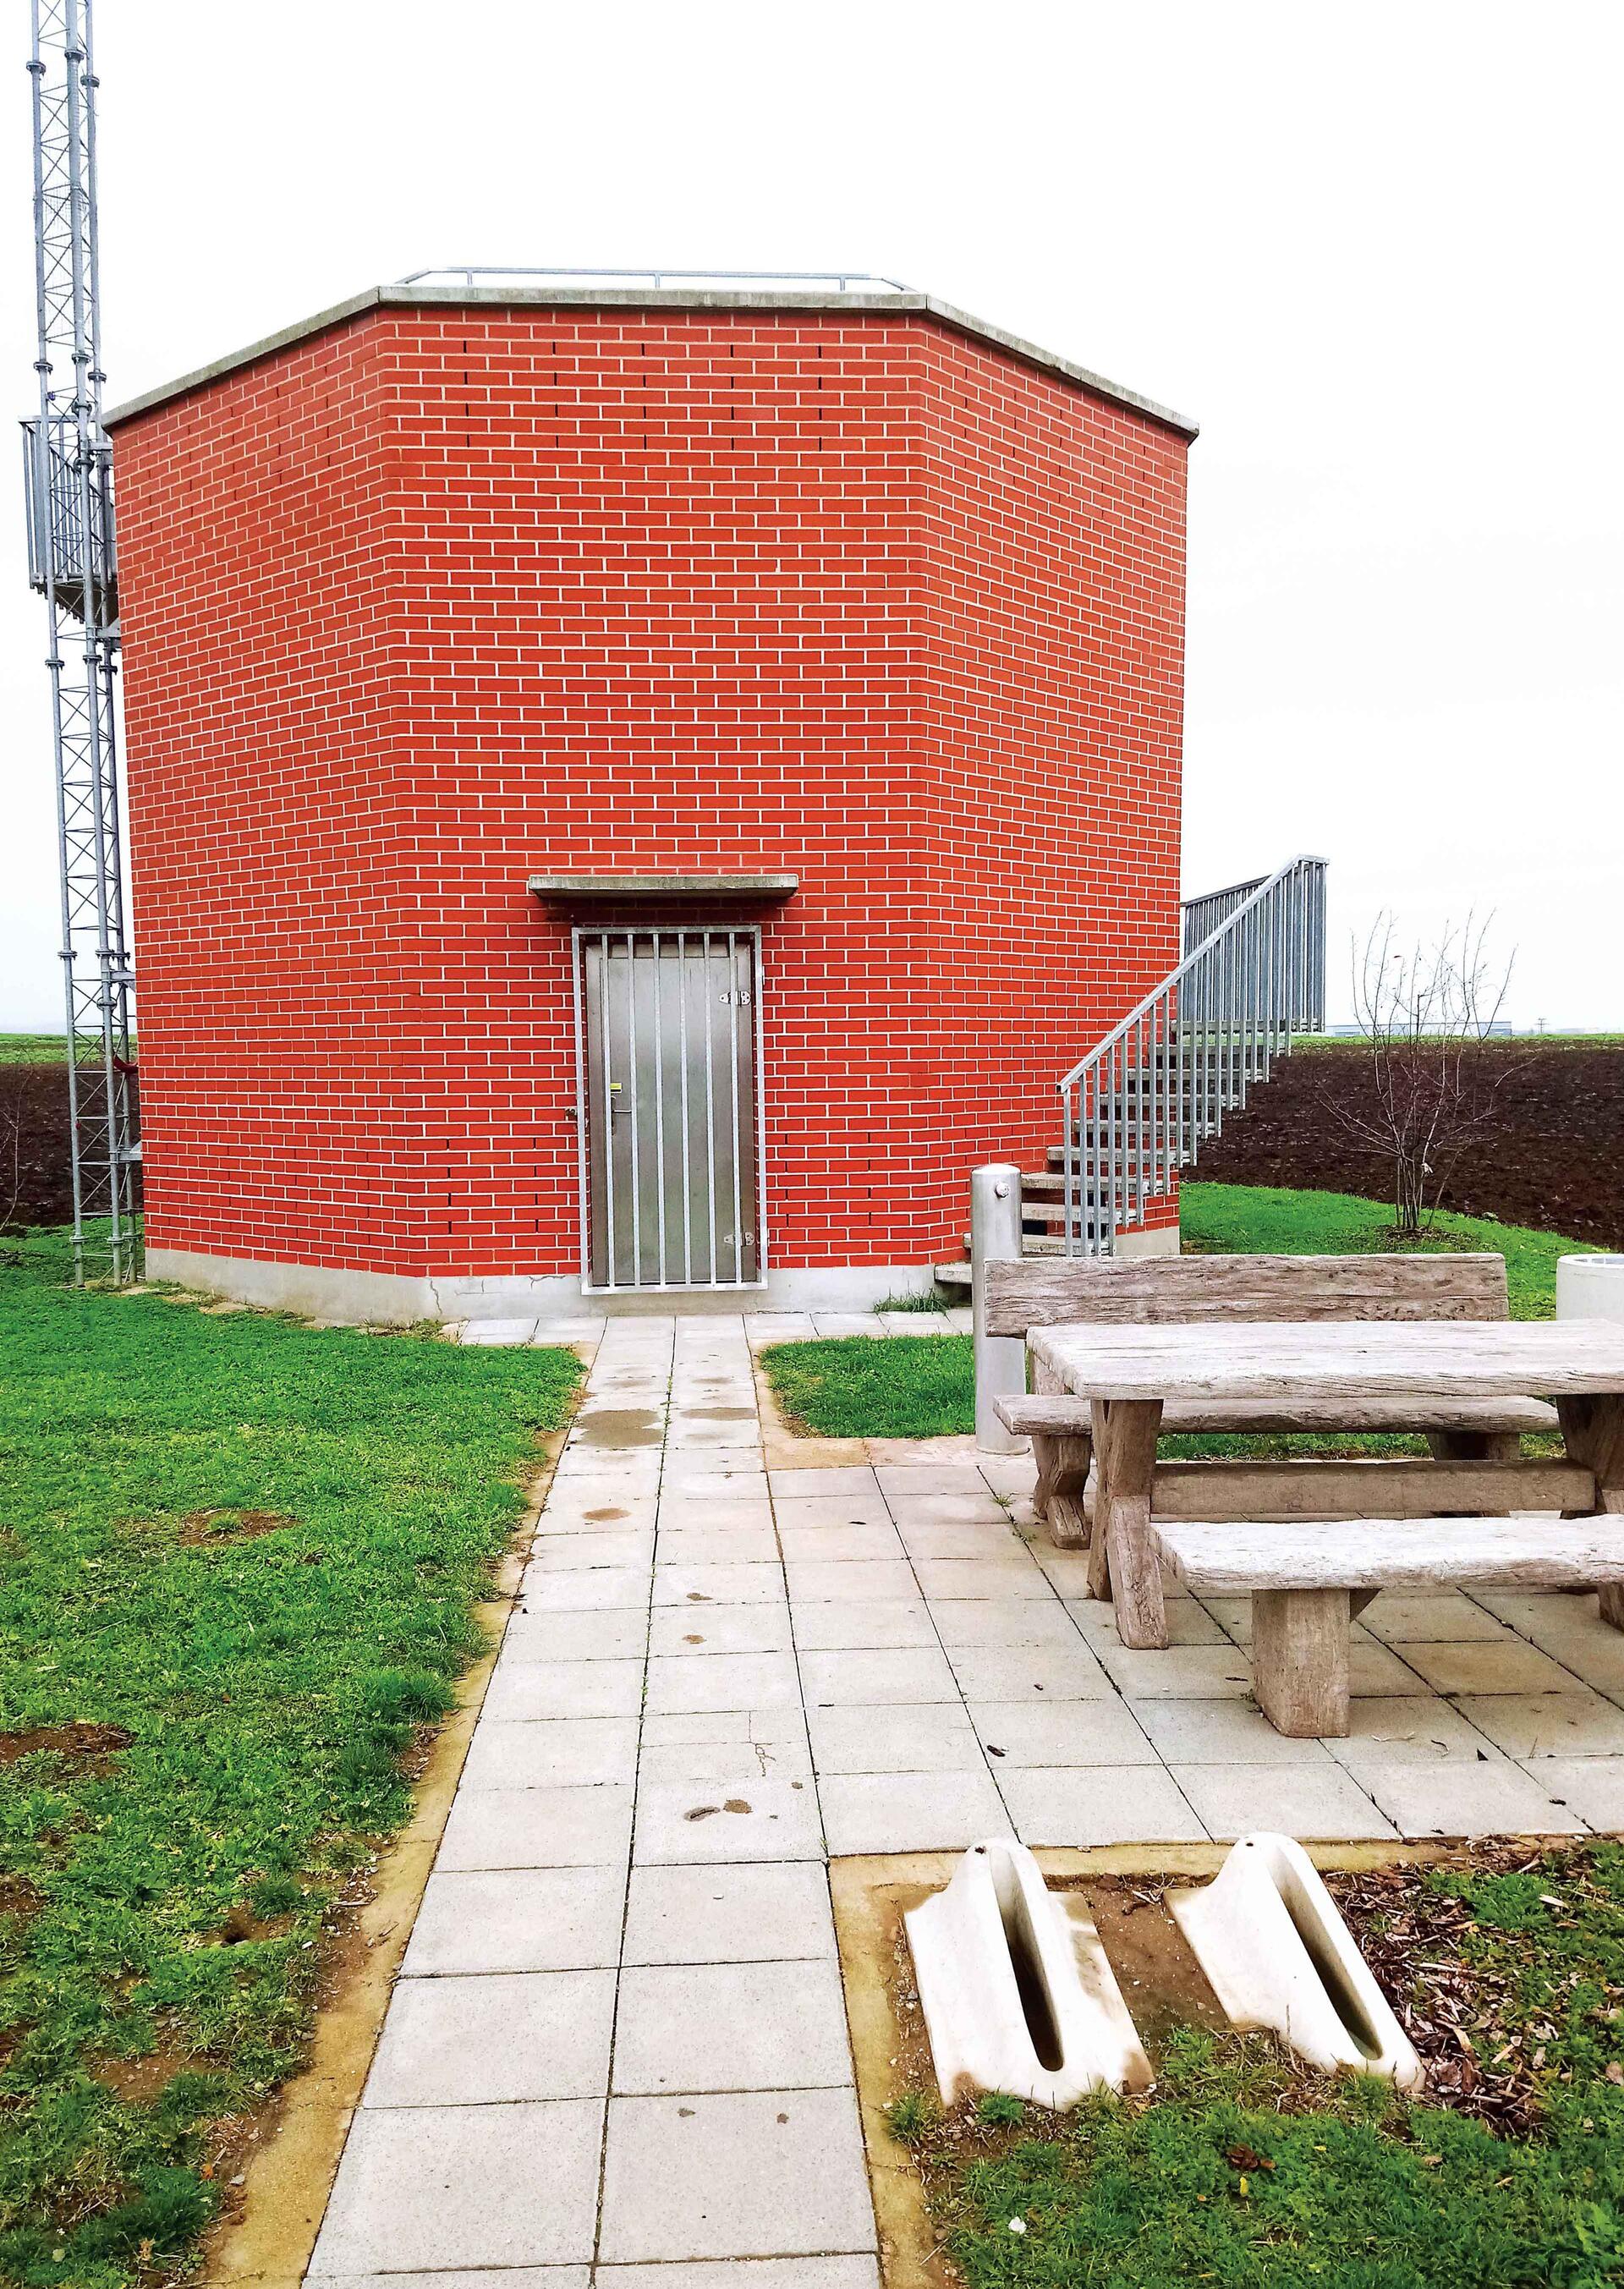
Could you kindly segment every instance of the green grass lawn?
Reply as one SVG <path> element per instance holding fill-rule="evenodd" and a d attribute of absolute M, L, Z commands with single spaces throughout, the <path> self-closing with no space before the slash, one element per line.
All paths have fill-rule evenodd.
<path fill-rule="evenodd" d="M 863 1336 L 774 1345 L 761 1358 L 782 1413 L 795 1427 L 816 1435 L 926 1437 L 970 1432 L 974 1428 L 973 1353 L 968 1336 L 942 1335 L 876 1339 Z M 1357 1254 L 1383 1251 L 1393 1246 L 1390 1207 L 1341 1193 L 1190 1183 L 1180 1195 L 1183 1247 L 1189 1253 Z M 1583 1249 L 1583 1243 L 1490 1220 L 1440 1214 L 1421 1245 L 1431 1249 L 1491 1250 L 1506 1257 L 1511 1314 L 1523 1319 L 1548 1318 L 1553 1312 L 1557 1257 Z M 1304 1448 L 1328 1455 L 1428 1451 L 1421 1440 L 1397 1438 L 1325 1439 L 1182 1437 L 1163 1442 L 1168 1456 L 1247 1453 L 1285 1455 Z"/>
<path fill-rule="evenodd" d="M 59 1034 L 0 1033 L 0 1065 L 67 1063 L 66 1036 Z"/>
<path fill-rule="evenodd" d="M 1518 2070 L 1511 2135 L 1466 2111 L 1402 2100 L 1382 2083 L 1304 2075 L 1262 2038 L 1176 2033 L 1158 2063 L 1158 2088 L 1147 2101 L 1096 2100 L 1058 2117 L 993 2098 L 943 2121 L 931 2094 L 912 2092 L 891 2110 L 893 2132 L 916 2150 L 936 2232 L 970 2289 L 1179 2289 L 1200 2282 L 1237 2289 L 1518 2289 L 1519 2284 L 1600 2289 L 1624 2277 L 1624 1851 L 1601 1845 L 1506 1872 L 1429 1872 L 1420 1888 L 1462 1899 L 1468 1920 L 1440 1951 L 1465 1966 L 1466 2030 L 1487 2083 L 1513 2062 Z M 1418 1993 L 1437 1996 L 1438 1955 L 1427 1947 L 1413 1971 Z"/>
<path fill-rule="evenodd" d="M 214 2211 L 213 2157 L 304 2054 L 338 1898 L 410 1809 L 407 1759 L 482 1642 L 473 1613 L 519 1522 L 539 1439 L 567 1416 L 580 1370 L 563 1351 L 461 1350 L 422 1336 L 318 1331 L 259 1312 L 215 1317 L 157 1293 L 134 1298 L 66 1288 L 60 1238 L 30 1234 L 0 1267 L 0 2277 L 106 2289 L 174 2269 Z"/>

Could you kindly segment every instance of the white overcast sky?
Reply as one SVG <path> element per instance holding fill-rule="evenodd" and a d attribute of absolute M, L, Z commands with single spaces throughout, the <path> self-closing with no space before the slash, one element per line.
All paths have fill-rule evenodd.
<path fill-rule="evenodd" d="M 437 0 L 97 0 L 106 359 L 112 403 L 371 283 L 443 261 L 866 267 L 931 290 L 1198 418 L 1192 459 L 1185 886 L 1212 888 L 1307 849 L 1331 859 L 1333 1016 L 1347 1014 L 1348 941 L 1385 904 L 1414 930 L 1493 907 L 1519 1022 L 1624 1026 L 1624 428 L 1619 402 L 1624 10 L 1608 4 L 1364 0 L 1364 4 L 959 5 L 956 0 L 825 0 L 815 6 L 525 0 L 491 13 Z M 20 498 L 0 483 L 0 1028 L 58 1023 L 54 865 L 41 611 L 23 578 Z M 25 9 L 4 11 L 16 53 L 0 116 L 0 368 L 20 417 L 34 387 Z"/>

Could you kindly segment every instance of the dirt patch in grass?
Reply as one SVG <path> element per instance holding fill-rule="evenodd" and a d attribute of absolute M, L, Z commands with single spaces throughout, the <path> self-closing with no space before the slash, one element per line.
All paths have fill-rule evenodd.
<path fill-rule="evenodd" d="M 296 1526 L 300 1522 L 290 1514 L 273 1510 L 198 1509 L 185 1513 L 180 1519 L 176 1541 L 184 1546 L 206 1546 L 251 1540 Z"/>
<path fill-rule="evenodd" d="M 1518 1042 L 1485 1049 L 1491 1069 L 1502 1074 L 1498 1130 L 1462 1156 L 1444 1193 L 1443 1206 L 1453 1211 L 1560 1232 L 1604 1248 L 1624 1249 L 1624 1049 Z M 1270 1081 L 1200 1153 L 1199 1178 L 1220 1183 L 1342 1191 L 1376 1199 L 1387 1198 L 1388 1174 L 1381 1159 L 1341 1135 L 1327 1105 L 1366 1111 L 1372 1097 L 1368 1059 L 1358 1048 L 1306 1049 L 1278 1064 Z"/>
<path fill-rule="evenodd" d="M 28 1757 L 45 1752 L 77 1760 L 94 1760 L 100 1767 L 131 1744 L 133 1735 L 123 1727 L 84 1720 L 76 1720 L 64 1724 L 37 1727 L 13 1732 L 0 1732 L 0 1767 L 15 1764 Z"/>

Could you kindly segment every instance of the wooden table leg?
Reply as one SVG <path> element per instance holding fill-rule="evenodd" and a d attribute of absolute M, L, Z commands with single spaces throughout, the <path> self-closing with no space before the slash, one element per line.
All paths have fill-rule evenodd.
<path fill-rule="evenodd" d="M 1624 1514 L 1624 1395 L 1559 1398 L 1556 1402 L 1568 1456 L 1593 1472 L 1596 1481 L 1596 1513 Z M 1597 1590 L 1601 1619 L 1624 1631 L 1624 1584 L 1603 1584 Z"/>
<path fill-rule="evenodd" d="M 1095 1560 L 1102 1559 L 1107 1570 L 1119 1639 L 1126 1647 L 1162 1647 L 1168 1642 L 1159 1565 L 1150 1536 L 1150 1500 L 1162 1409 L 1161 1400 L 1095 1400 L 1093 1409 L 1096 1475 L 1094 1538 L 1091 1547 L 1091 1589 L 1094 1585 Z"/>

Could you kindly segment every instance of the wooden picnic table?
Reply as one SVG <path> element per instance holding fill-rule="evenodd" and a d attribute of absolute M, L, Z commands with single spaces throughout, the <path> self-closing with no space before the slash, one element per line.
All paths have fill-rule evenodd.
<path fill-rule="evenodd" d="M 1157 1648 L 1167 1643 L 1160 1568 L 1150 1523 L 1158 1487 L 1171 1516 L 1202 1521 L 1264 1517 L 1341 1521 L 1340 1531 L 1357 1535 L 1357 1521 L 1555 1508 L 1570 1516 L 1624 1511 L 1624 1321 L 1525 1322 L 1461 1320 L 1213 1322 L 1144 1325 L 1055 1324 L 1030 1330 L 1029 1352 L 1061 1389 L 1092 1398 L 1096 1479 L 1090 1558 L 1090 1594 L 1113 1598 L 1118 1634 L 1125 1645 Z M 1298 1402 L 1405 1398 L 1414 1392 L 1470 1398 L 1548 1398 L 1556 1401 L 1564 1439 L 1566 1463 L 1389 1461 L 1157 1464 L 1157 1440 L 1166 1401 L 1232 1404 L 1241 1429 L 1248 1402 L 1264 1417 Z M 1604 1617 L 1624 1627 L 1624 1586 L 1602 1590 Z"/>

